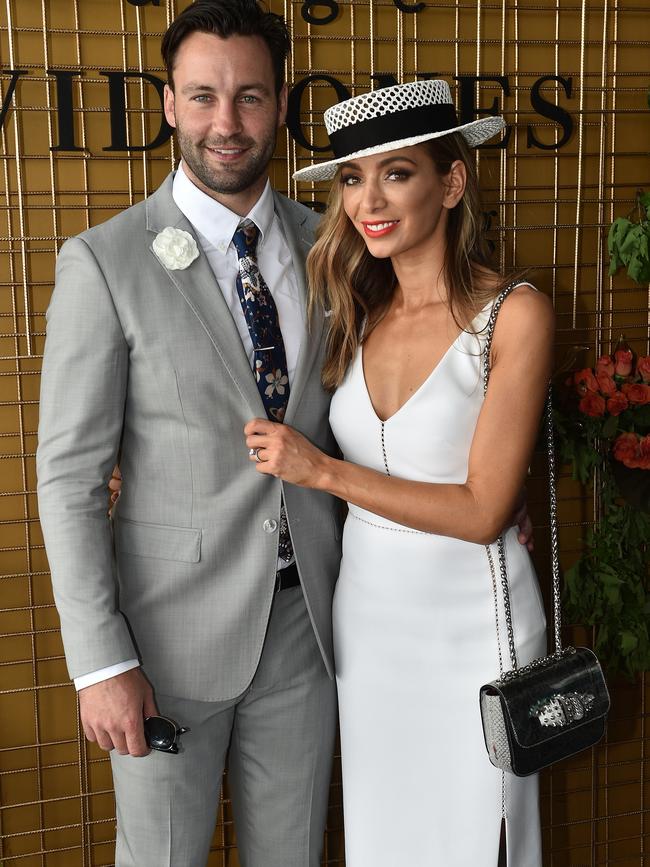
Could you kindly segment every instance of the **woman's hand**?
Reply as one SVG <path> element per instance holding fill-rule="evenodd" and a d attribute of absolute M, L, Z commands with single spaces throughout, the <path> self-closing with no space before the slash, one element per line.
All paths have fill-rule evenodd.
<path fill-rule="evenodd" d="M 257 418 L 248 422 L 244 428 L 246 444 L 250 451 L 250 460 L 256 463 L 256 468 L 258 472 L 275 476 L 296 485 L 312 488 L 320 487 L 329 458 L 293 428 L 285 424 L 276 423 L 266 419 Z"/>

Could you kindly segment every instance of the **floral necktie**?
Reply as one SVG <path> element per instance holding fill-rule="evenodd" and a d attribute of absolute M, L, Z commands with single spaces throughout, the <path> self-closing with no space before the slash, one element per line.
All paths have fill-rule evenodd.
<path fill-rule="evenodd" d="M 259 231 L 256 225 L 249 219 L 240 224 L 233 237 L 233 241 L 238 257 L 239 272 L 236 281 L 236 287 L 254 349 L 254 375 L 268 418 L 278 422 L 283 422 L 290 391 L 285 350 L 276 306 L 272 295 L 259 270 L 256 253 Z M 279 557 L 287 562 L 293 560 L 293 551 L 286 518 L 284 503 L 282 503 L 279 539 Z"/>

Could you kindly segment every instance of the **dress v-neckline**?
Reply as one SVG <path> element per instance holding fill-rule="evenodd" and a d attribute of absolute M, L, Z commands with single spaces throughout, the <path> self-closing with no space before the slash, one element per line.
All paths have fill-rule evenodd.
<path fill-rule="evenodd" d="M 439 359 L 426 377 L 420 384 L 398 408 L 390 415 L 386 418 L 382 419 L 377 412 L 366 380 L 363 355 L 363 346 L 360 348 L 360 354 L 361 377 L 363 384 L 364 391 L 373 414 L 381 424 L 386 424 L 397 416 L 418 394 L 427 384 L 445 361 L 460 339 L 463 334 L 467 332 L 465 328 L 459 332 L 454 340 Z"/>
<path fill-rule="evenodd" d="M 376 419 L 383 425 L 388 423 L 404 410 L 404 409 L 424 388 L 434 376 L 438 370 L 443 364 L 463 335 L 469 333 L 474 324 L 487 310 L 493 302 L 491 300 L 481 311 L 480 310 L 465 329 L 460 330 L 456 337 L 434 366 L 426 377 L 420 384 L 398 408 L 398 409 L 385 419 L 382 419 L 377 412 L 366 380 L 363 356 L 363 344 L 361 345 L 359 354 L 361 370 L 361 377 L 363 384 L 363 388 L 371 410 Z"/>

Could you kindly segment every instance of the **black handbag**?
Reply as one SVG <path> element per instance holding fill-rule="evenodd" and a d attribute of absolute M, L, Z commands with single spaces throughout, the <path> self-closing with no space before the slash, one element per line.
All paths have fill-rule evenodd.
<path fill-rule="evenodd" d="M 551 563 L 552 567 L 555 652 L 551 655 L 537 659 L 522 668 L 518 668 L 512 620 L 503 536 L 497 540 L 502 605 L 505 619 L 511 670 L 504 672 L 499 643 L 499 678 L 481 687 L 479 697 L 485 742 L 490 760 L 497 768 L 521 776 L 526 776 L 594 745 L 603 736 L 610 699 L 601 666 L 592 650 L 582 647 L 561 647 L 561 617 L 554 449 L 551 392 L 549 387 L 545 413 L 550 496 Z M 484 363 L 484 391 L 488 389 L 490 350 L 496 317 L 503 301 L 515 285 L 507 286 L 495 301 L 487 327 Z M 486 546 L 493 587 L 497 637 L 499 642 L 499 605 L 497 581 L 491 546 Z"/>

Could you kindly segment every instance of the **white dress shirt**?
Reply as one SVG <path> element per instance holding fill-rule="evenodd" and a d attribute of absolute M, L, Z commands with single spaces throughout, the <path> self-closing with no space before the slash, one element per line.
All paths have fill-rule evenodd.
<path fill-rule="evenodd" d="M 238 272 L 238 257 L 231 239 L 243 218 L 233 212 L 200 190 L 186 175 L 181 163 L 174 177 L 172 194 L 175 203 L 194 228 L 198 240 L 218 283 L 215 291 L 221 290 L 238 330 L 253 369 L 253 345 L 236 288 L 236 279 Z M 305 331 L 305 314 L 293 269 L 291 254 L 278 217 L 275 212 L 272 189 L 268 180 L 263 192 L 246 217 L 254 222 L 259 230 L 257 257 L 260 271 L 274 299 L 277 308 L 285 349 L 290 385 L 293 379 L 300 347 Z M 79 690 L 139 666 L 138 659 L 131 659 L 86 674 L 74 679 L 75 688 Z"/>

